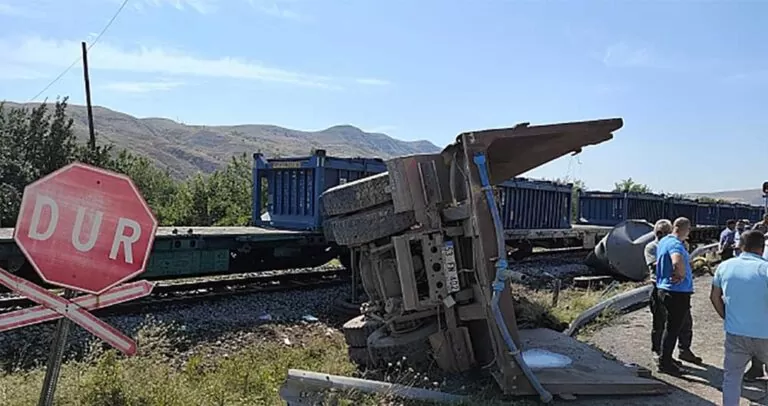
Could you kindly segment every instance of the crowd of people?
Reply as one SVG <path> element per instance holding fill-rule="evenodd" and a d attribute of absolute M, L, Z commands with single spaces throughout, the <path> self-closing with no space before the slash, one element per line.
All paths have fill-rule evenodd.
<path fill-rule="evenodd" d="M 710 300 L 716 312 L 724 321 L 725 334 L 722 393 L 724 406 L 738 405 L 741 394 L 741 385 L 744 380 L 755 380 L 763 376 L 768 358 L 768 253 L 765 249 L 768 220 L 768 215 L 748 230 L 744 221 L 729 220 L 721 233 L 718 250 L 722 260 L 714 275 L 710 295 Z M 654 288 L 651 295 L 650 306 L 653 319 L 651 337 L 651 348 L 660 372 L 677 376 L 689 373 L 682 362 L 701 364 L 703 360 L 691 350 L 693 331 L 693 319 L 691 315 L 691 299 L 694 289 L 691 259 L 685 244 L 692 227 L 689 219 L 682 217 L 672 221 L 661 219 L 654 226 L 655 239 L 645 246 L 645 256 Z M 673 357 L 675 346 L 678 350 L 677 360 Z"/>

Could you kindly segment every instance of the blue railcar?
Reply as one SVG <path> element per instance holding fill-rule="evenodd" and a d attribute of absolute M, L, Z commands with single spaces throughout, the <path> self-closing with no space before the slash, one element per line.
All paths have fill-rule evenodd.
<path fill-rule="evenodd" d="M 573 184 L 559 184 L 554 182 L 534 180 L 523 178 L 513 178 L 497 186 L 497 191 L 499 195 L 502 219 L 504 228 L 508 230 L 517 229 L 571 229 L 571 213 Z"/>
<path fill-rule="evenodd" d="M 386 164 L 379 158 L 342 158 L 328 157 L 324 150 L 317 150 L 312 156 L 302 157 L 265 159 L 261 153 L 254 154 L 253 173 L 254 180 L 252 221 L 254 226 L 294 230 L 320 231 L 322 220 L 320 206 L 320 195 L 329 188 L 386 171 Z M 262 188 L 258 186 L 267 183 L 267 194 L 266 205 L 263 204 Z"/>
<path fill-rule="evenodd" d="M 690 199 L 672 197 L 667 199 L 666 204 L 666 217 L 672 221 L 679 217 L 685 217 L 689 219 L 694 226 L 698 224 L 698 213 L 699 203 Z"/>
<path fill-rule="evenodd" d="M 664 197 L 652 194 L 638 193 L 608 192 L 582 192 L 579 196 L 579 223 L 606 226 L 613 226 L 625 220 L 632 219 L 642 219 L 652 223 L 665 216 L 666 203 Z"/>
<path fill-rule="evenodd" d="M 703 226 L 715 226 L 720 225 L 718 217 L 718 205 L 714 203 L 697 202 L 696 215 L 696 220 L 698 225 Z"/>
<path fill-rule="evenodd" d="M 758 222 L 762 220 L 763 210 L 761 207 L 747 204 L 740 204 L 738 203 L 734 205 L 736 210 L 737 216 L 738 219 L 747 220 L 753 223 Z"/>
<path fill-rule="evenodd" d="M 738 212 L 735 204 L 731 203 L 717 203 L 718 211 L 718 222 L 720 226 L 724 226 L 729 219 L 738 220 Z"/>

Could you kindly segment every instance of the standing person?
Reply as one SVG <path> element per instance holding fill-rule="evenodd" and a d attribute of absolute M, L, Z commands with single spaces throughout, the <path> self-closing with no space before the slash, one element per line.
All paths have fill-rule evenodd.
<path fill-rule="evenodd" d="M 713 278 L 710 299 L 717 313 L 724 321 L 724 329 L 726 334 L 724 348 L 724 372 L 722 389 L 724 406 L 738 406 L 741 395 L 741 388 L 745 367 L 751 358 L 756 358 L 763 362 L 768 362 L 768 261 L 762 258 L 765 244 L 765 236 L 757 231 L 747 231 L 742 236 L 741 241 L 742 255 L 722 262 L 718 267 Z"/>
<path fill-rule="evenodd" d="M 720 235 L 719 248 L 719 252 L 720 256 L 723 261 L 733 257 L 734 255 L 735 244 L 736 228 L 736 221 L 732 219 L 728 219 L 726 223 L 726 228 L 722 231 Z"/>
<path fill-rule="evenodd" d="M 694 291 L 692 273 L 689 255 L 683 243 L 689 236 L 691 229 L 691 221 L 683 216 L 674 220 L 672 233 L 661 239 L 657 247 L 656 284 L 658 291 L 658 297 L 666 312 L 666 318 L 662 335 L 661 354 L 659 362 L 659 371 L 673 375 L 679 375 L 684 372 L 674 361 L 672 356 L 685 320 L 690 313 L 690 305 L 691 295 Z"/>
<path fill-rule="evenodd" d="M 759 358 L 753 356 L 751 360 L 751 366 L 744 375 L 743 379 L 747 381 L 753 381 L 758 379 L 764 376 L 765 364 L 761 362 Z M 762 221 L 755 224 L 752 228 L 753 231 L 757 231 L 764 235 L 768 232 L 768 214 L 765 214 Z"/>
<path fill-rule="evenodd" d="M 739 247 L 740 247 L 740 238 L 741 234 L 745 232 L 745 222 L 742 220 L 737 220 L 734 238 L 734 255 L 737 256 L 739 255 L 741 251 Z"/>
<path fill-rule="evenodd" d="M 647 244 L 645 248 L 645 260 L 650 272 L 650 279 L 653 286 L 650 298 L 650 308 L 652 317 L 651 346 L 657 365 L 661 355 L 661 341 L 666 317 L 665 310 L 660 302 L 658 298 L 658 289 L 656 285 L 656 265 L 657 261 L 656 257 L 658 244 L 660 240 L 672 232 L 672 223 L 666 219 L 661 219 L 655 223 L 654 228 L 655 239 Z"/>
<path fill-rule="evenodd" d="M 760 231 L 763 235 L 768 234 L 768 214 L 765 214 L 762 221 L 756 223 L 752 228 L 752 230 Z"/>
<path fill-rule="evenodd" d="M 660 240 L 672 233 L 673 227 L 672 223 L 666 219 L 660 219 L 654 226 L 655 239 L 647 244 L 645 248 L 645 259 L 650 271 L 650 279 L 654 286 L 651 294 L 650 305 L 652 316 L 651 344 L 653 353 L 657 363 L 661 360 L 661 345 L 663 332 L 666 319 L 666 311 L 663 306 L 658 297 L 658 289 L 656 285 L 656 280 L 657 248 Z M 686 315 L 678 339 L 678 359 L 700 365 L 702 359 L 694 354 L 691 349 L 693 330 L 692 316 L 689 311 Z M 679 367 L 683 366 L 678 361 L 672 360 Z"/>

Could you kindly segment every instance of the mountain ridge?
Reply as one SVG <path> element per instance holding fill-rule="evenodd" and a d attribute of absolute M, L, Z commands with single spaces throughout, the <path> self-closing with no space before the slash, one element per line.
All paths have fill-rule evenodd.
<path fill-rule="evenodd" d="M 763 205 L 764 203 L 762 190 L 757 188 L 755 189 L 746 189 L 726 191 L 689 193 L 685 194 L 692 197 L 706 197 L 726 200 L 734 202 L 745 203 L 757 205 Z"/>
<path fill-rule="evenodd" d="M 112 143 L 119 149 L 125 149 L 147 157 L 160 167 L 166 169 L 176 178 L 185 178 L 197 172 L 209 173 L 224 166 L 231 157 L 245 152 L 249 155 L 258 151 L 268 157 L 308 156 L 313 149 L 324 149 L 330 157 L 364 157 L 385 159 L 405 155 L 437 152 L 441 149 L 427 140 L 407 141 L 399 140 L 382 133 L 366 132 L 350 124 L 341 124 L 315 131 L 301 131 L 269 124 L 245 124 L 216 126 L 184 124 L 168 118 L 158 117 L 139 118 L 132 115 L 100 106 L 93 106 L 94 125 L 98 143 Z M 73 119 L 73 130 L 79 141 L 88 139 L 87 111 L 84 105 L 68 104 L 67 115 Z M 41 103 L 19 103 L 4 101 L 6 108 L 36 108 Z M 48 102 L 48 108 L 52 109 L 53 103 Z"/>

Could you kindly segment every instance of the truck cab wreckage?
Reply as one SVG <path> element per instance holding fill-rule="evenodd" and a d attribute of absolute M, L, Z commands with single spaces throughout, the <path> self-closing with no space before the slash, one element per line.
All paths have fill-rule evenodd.
<path fill-rule="evenodd" d="M 463 133 L 440 153 L 400 157 L 387 161 L 387 172 L 328 189 L 322 196 L 322 208 L 326 217 L 324 232 L 329 240 L 352 249 L 353 267 L 359 268 L 359 279 L 368 299 L 361 307 L 361 315 L 345 323 L 344 330 L 352 358 L 359 363 L 374 366 L 407 359 L 409 363 L 434 362 L 444 371 L 457 373 L 479 368 L 489 368 L 505 395 L 539 395 L 542 401 L 549 402 L 554 395 L 616 395 L 666 393 L 666 385 L 641 375 L 637 370 L 607 359 L 596 350 L 564 334 L 545 329 L 518 330 L 509 282 L 524 278 L 508 260 L 499 210 L 493 186 L 557 158 L 611 139 L 614 132 L 624 126 L 621 118 L 610 119 L 535 126 L 524 123 L 508 128 Z M 524 353 L 531 350 L 547 355 L 556 362 L 547 366 L 528 364 Z"/>

